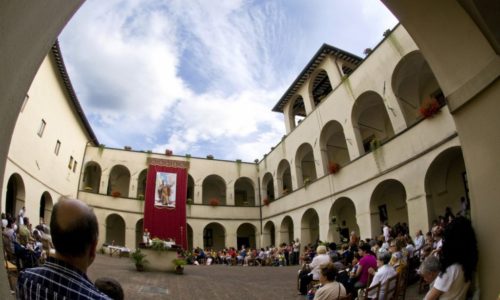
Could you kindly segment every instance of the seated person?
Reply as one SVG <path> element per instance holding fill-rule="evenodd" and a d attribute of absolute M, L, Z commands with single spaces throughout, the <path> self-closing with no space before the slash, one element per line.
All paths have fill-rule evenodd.
<path fill-rule="evenodd" d="M 383 300 L 387 298 L 385 296 L 386 284 L 387 280 L 397 274 L 395 270 L 389 265 L 392 255 L 388 252 L 382 252 L 377 255 L 377 265 L 378 269 L 376 271 L 373 269 L 369 269 L 369 272 L 374 275 L 373 279 L 371 283 L 370 287 L 374 286 L 379 283 L 381 284 L 380 294 L 379 295 L 379 299 Z M 376 297 L 374 289 L 367 296 L 371 299 Z"/>
<path fill-rule="evenodd" d="M 369 244 L 364 244 L 360 246 L 358 253 L 361 257 L 360 261 L 355 273 L 351 275 L 351 278 L 356 280 L 353 287 L 355 291 L 359 289 L 367 286 L 369 275 L 368 270 L 371 268 L 375 269 L 377 265 L 377 261 L 373 252 L 371 252 L 371 248 Z"/>
<path fill-rule="evenodd" d="M 307 295 L 307 287 L 310 282 L 314 280 L 319 280 L 320 274 L 320 267 L 331 262 L 329 255 L 327 253 L 326 247 L 322 245 L 318 246 L 316 252 L 319 254 L 313 258 L 312 262 L 308 267 L 312 270 L 306 274 L 301 274 L 299 279 L 300 281 L 299 290 L 299 294 L 303 295 Z"/>
<path fill-rule="evenodd" d="M 320 275 L 319 279 L 321 286 L 315 293 L 314 300 L 335 300 L 341 297 L 346 296 L 346 290 L 343 285 L 335 280 L 337 275 L 337 270 L 332 263 L 328 263 L 321 266 L 320 269 Z"/>

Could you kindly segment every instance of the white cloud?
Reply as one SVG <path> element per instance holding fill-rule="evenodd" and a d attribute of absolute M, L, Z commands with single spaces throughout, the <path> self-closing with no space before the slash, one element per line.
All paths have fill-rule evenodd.
<path fill-rule="evenodd" d="M 89 0 L 83 6 L 63 33 L 61 40 L 63 54 L 78 96 L 101 142 L 112 147 L 130 145 L 137 149 L 151 149 L 163 152 L 167 147 L 178 154 L 190 153 L 195 156 L 213 154 L 218 158 L 252 160 L 260 157 L 279 141 L 284 133 L 283 115 L 271 112 L 272 108 L 322 43 L 346 37 L 348 50 L 356 49 L 360 52 L 368 46 L 360 35 L 365 29 L 357 27 L 358 22 L 378 31 L 376 40 L 380 39 L 383 32 L 391 21 L 381 4 L 365 0 L 358 0 L 348 7 L 344 1 L 265 1 L 234 0 L 212 1 L 176 0 L 168 1 L 111 0 L 105 1 Z M 350 16 L 358 9 L 357 5 L 362 5 L 360 16 Z"/>

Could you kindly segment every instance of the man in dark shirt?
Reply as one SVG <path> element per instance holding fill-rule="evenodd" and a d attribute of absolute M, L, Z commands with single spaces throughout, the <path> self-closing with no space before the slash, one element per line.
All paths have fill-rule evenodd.
<path fill-rule="evenodd" d="M 53 243 L 56 251 L 54 257 L 49 257 L 44 266 L 25 270 L 21 272 L 18 279 L 17 294 L 17 299 L 110 299 L 96 288 L 86 275 L 87 268 L 91 265 L 95 257 L 98 238 L 98 223 L 94 212 L 84 203 L 75 199 L 62 198 L 54 205 L 50 223 Z"/>

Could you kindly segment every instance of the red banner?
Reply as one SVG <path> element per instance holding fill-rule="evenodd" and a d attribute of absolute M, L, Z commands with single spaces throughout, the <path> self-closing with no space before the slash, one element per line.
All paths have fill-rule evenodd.
<path fill-rule="evenodd" d="M 179 162 L 167 160 L 162 160 L 152 159 L 148 169 L 145 200 L 144 223 L 144 228 L 149 230 L 151 238 L 157 237 L 164 240 L 173 240 L 177 245 L 181 245 L 183 249 L 187 249 L 186 216 L 187 173 L 187 169 L 182 167 L 178 167 Z"/>

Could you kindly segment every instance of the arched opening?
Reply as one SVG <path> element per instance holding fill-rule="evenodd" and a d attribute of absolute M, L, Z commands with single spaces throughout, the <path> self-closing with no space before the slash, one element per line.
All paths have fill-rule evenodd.
<path fill-rule="evenodd" d="M 255 206 L 255 193 L 254 184 L 252 180 L 246 177 L 242 177 L 237 179 L 234 186 L 234 197 L 236 206 Z"/>
<path fill-rule="evenodd" d="M 402 183 L 393 179 L 388 179 L 379 183 L 373 192 L 370 201 L 371 225 L 372 231 L 371 236 L 374 237 L 382 234 L 382 227 L 384 222 L 387 221 L 390 226 L 393 227 L 399 223 L 399 225 L 408 224 L 408 214 L 406 200 L 406 192 Z"/>
<path fill-rule="evenodd" d="M 355 206 L 352 200 L 343 196 L 342 198 L 336 199 L 331 208 L 329 216 L 330 220 L 329 224 L 328 239 L 329 241 L 333 241 L 337 243 L 344 243 L 348 242 L 351 231 L 355 231 L 359 237 L 359 227 L 357 223 Z"/>
<path fill-rule="evenodd" d="M 282 221 L 281 223 L 280 230 L 280 244 L 284 243 L 288 244 L 294 240 L 294 227 L 292 218 L 290 216 L 286 216 Z"/>
<path fill-rule="evenodd" d="M 130 172 L 125 166 L 121 165 L 116 165 L 111 169 L 109 177 L 107 195 L 110 195 L 118 197 L 123 197 L 125 198 L 129 196 L 130 176 Z"/>
<path fill-rule="evenodd" d="M 433 73 L 425 59 L 419 51 L 413 51 L 402 58 L 395 68 L 392 77 L 392 89 L 397 99 L 404 116 L 407 126 L 410 126 L 422 118 L 419 113 L 419 109 L 422 105 L 423 101 L 430 98 L 435 98 L 441 106 L 445 104 L 444 96 Z"/>
<path fill-rule="evenodd" d="M 272 174 L 269 172 L 268 172 L 263 176 L 262 185 L 264 192 L 264 196 L 263 200 L 267 199 L 270 203 L 271 202 L 275 200 L 274 185 Z"/>
<path fill-rule="evenodd" d="M 275 236 L 275 226 L 273 222 L 272 221 L 268 221 L 264 226 L 263 231 L 263 247 L 272 246 L 276 245 Z"/>
<path fill-rule="evenodd" d="M 278 190 L 279 196 L 281 197 L 286 195 L 292 191 L 292 184 L 290 166 L 289 162 L 285 159 L 284 159 L 279 163 L 277 172 Z"/>
<path fill-rule="evenodd" d="M 226 238 L 225 228 L 220 224 L 214 222 L 206 225 L 203 231 L 203 245 L 204 249 L 209 248 L 219 250 L 225 248 L 225 236 Z"/>
<path fill-rule="evenodd" d="M 310 144 L 304 142 L 298 149 L 296 155 L 295 163 L 297 176 L 298 186 L 299 188 L 303 186 L 307 186 L 311 182 L 317 179 L 316 169 L 316 165 L 313 153 L 313 149 Z"/>
<path fill-rule="evenodd" d="M 141 243 L 143 243 L 144 225 L 143 219 L 141 219 L 136 222 L 135 231 L 135 247 L 138 248 Z"/>
<path fill-rule="evenodd" d="M 95 162 L 88 162 L 85 167 L 81 186 L 82 186 L 84 191 L 95 193 L 99 193 L 99 189 L 100 185 L 101 177 L 102 172 L 99 164 Z"/>
<path fill-rule="evenodd" d="M 465 208 L 467 209 L 469 201 L 467 177 L 463 155 L 460 146 L 447 149 L 441 153 L 433 160 L 428 169 L 425 178 L 425 188 L 426 192 L 429 222 L 438 218 L 438 216 L 445 216 L 446 207 L 450 207 L 452 211 L 455 215 L 462 211 L 462 201 L 464 201 Z"/>
<path fill-rule="evenodd" d="M 359 96 L 353 107 L 352 116 L 352 122 L 354 125 L 354 130 L 358 144 L 363 145 L 363 150 L 359 153 L 365 153 L 370 151 L 382 144 L 394 135 L 393 127 L 388 115 L 386 107 L 381 96 L 375 92 L 371 91 L 367 91 Z"/>
<path fill-rule="evenodd" d="M 121 246 L 125 246 L 125 221 L 120 215 L 116 214 L 110 214 L 106 219 L 106 243 Z"/>
<path fill-rule="evenodd" d="M 194 250 L 193 243 L 193 231 L 192 227 L 188 224 L 186 224 L 187 226 L 187 241 L 188 249 L 190 252 L 193 248 Z"/>
<path fill-rule="evenodd" d="M 210 204 L 211 201 L 217 199 L 220 205 L 226 205 L 226 184 L 223 178 L 217 175 L 208 175 L 204 180 L 202 186 L 203 204 Z"/>
<path fill-rule="evenodd" d="M 6 199 L 6 208 L 5 212 L 9 214 L 13 217 L 16 217 L 20 209 L 25 206 L 25 186 L 21 176 L 16 173 L 11 175 L 9 179 L 7 184 Z"/>
<path fill-rule="evenodd" d="M 315 209 L 310 208 L 303 214 L 301 222 L 301 237 L 302 245 L 309 245 L 307 244 L 315 245 L 319 240 L 319 217 Z"/>
<path fill-rule="evenodd" d="M 291 128 L 292 129 L 293 129 L 299 125 L 303 120 L 306 116 L 306 114 L 304 102 L 302 96 L 298 95 L 290 102 L 291 108 L 289 111 L 289 117 Z"/>
<path fill-rule="evenodd" d="M 189 174 L 188 175 L 187 192 L 186 197 L 188 204 L 189 202 L 193 203 L 194 199 L 194 189 L 195 185 L 193 177 Z"/>
<path fill-rule="evenodd" d="M 243 223 L 238 227 L 237 232 L 237 246 L 239 250 L 243 246 L 245 246 L 245 248 L 256 248 L 256 231 L 255 226 L 249 223 Z"/>
<path fill-rule="evenodd" d="M 339 122 L 335 121 L 329 121 L 323 128 L 320 135 L 320 147 L 322 155 L 322 160 L 325 174 L 329 174 L 329 166 L 333 164 L 337 164 L 341 166 L 347 164 L 350 160 L 349 154 L 343 128 Z"/>
<path fill-rule="evenodd" d="M 143 169 L 145 170 L 142 170 L 138 177 L 137 188 L 137 198 L 142 200 L 145 199 L 146 190 L 147 174 L 147 169 Z"/>
<path fill-rule="evenodd" d="M 50 224 L 50 220 L 52 212 L 53 205 L 53 201 L 51 196 L 49 192 L 45 191 L 42 195 L 40 199 L 39 216 L 40 223 L 49 224 Z"/>
<path fill-rule="evenodd" d="M 327 73 L 325 69 L 321 69 L 314 78 L 314 79 L 310 81 L 312 82 L 312 86 L 311 87 L 310 86 L 312 99 L 314 100 L 314 105 L 316 106 L 324 99 L 328 96 L 332 90 L 331 82 L 330 81 Z"/>

